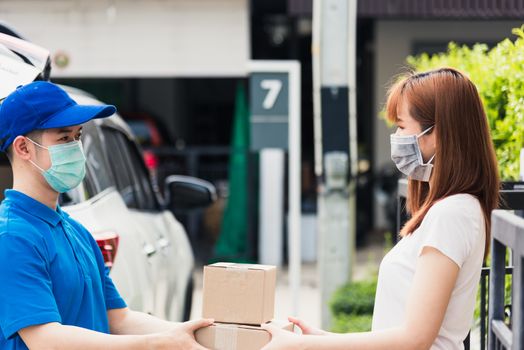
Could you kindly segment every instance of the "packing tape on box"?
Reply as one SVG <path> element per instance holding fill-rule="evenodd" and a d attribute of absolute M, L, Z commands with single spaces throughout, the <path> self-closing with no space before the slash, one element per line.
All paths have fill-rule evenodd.
<path fill-rule="evenodd" d="M 238 328 L 235 326 L 221 325 L 216 327 L 215 334 L 214 350 L 237 350 Z"/>
<path fill-rule="evenodd" d="M 249 269 L 249 267 L 244 264 L 232 264 L 226 267 L 226 269 L 230 270 L 234 270 L 238 271 L 247 272 Z"/>
<path fill-rule="evenodd" d="M 234 264 L 227 266 L 227 268 L 226 268 L 231 275 L 230 274 L 230 279 L 231 281 L 235 281 L 237 284 L 237 288 L 244 288 L 245 283 L 246 285 L 249 269 L 246 265 L 238 264 Z"/>

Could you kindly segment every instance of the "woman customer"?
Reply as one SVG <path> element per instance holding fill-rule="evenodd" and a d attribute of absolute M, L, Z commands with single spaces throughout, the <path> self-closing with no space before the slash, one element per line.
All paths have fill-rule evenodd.
<path fill-rule="evenodd" d="M 476 87 L 463 73 L 451 68 L 443 68 L 427 72 L 408 75 L 393 85 L 388 94 L 386 109 L 387 118 L 397 126 L 396 132 L 390 136 L 391 146 L 391 158 L 401 172 L 408 176 L 408 190 L 407 207 L 412 216 L 399 233 L 402 238 L 384 258 L 380 265 L 371 332 L 361 333 L 333 334 L 307 326 L 301 320 L 290 318 L 302 331 L 303 335 L 298 335 L 269 326 L 265 326 L 272 335 L 272 340 L 264 350 L 291 349 L 313 349 L 404 350 L 437 349 L 448 350 L 463 349 L 463 343 L 472 324 L 476 296 L 483 260 L 489 251 L 491 211 L 498 206 L 499 178 L 495 154 L 485 113 Z"/>

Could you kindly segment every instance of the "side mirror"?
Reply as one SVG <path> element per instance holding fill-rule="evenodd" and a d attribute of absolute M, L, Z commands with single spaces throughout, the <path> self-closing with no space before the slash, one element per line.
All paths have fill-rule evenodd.
<path fill-rule="evenodd" d="M 205 208 L 214 202 L 217 198 L 216 189 L 214 185 L 207 181 L 189 176 L 172 175 L 165 178 L 165 196 L 168 208 L 187 211 L 200 208 Z"/>

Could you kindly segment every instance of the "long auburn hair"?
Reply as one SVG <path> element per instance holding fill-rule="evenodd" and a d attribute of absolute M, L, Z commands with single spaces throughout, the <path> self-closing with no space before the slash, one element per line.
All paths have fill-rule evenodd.
<path fill-rule="evenodd" d="M 497 162 L 486 116 L 479 94 L 474 84 L 462 73 L 452 68 L 442 68 L 418 74 L 411 73 L 396 82 L 389 90 L 386 107 L 386 116 L 389 121 L 396 122 L 399 107 L 404 99 L 408 103 L 410 115 L 421 124 L 422 130 L 434 125 L 430 132 L 436 132 L 436 149 L 431 179 L 431 183 L 408 179 L 407 211 L 412 215 L 399 234 L 403 237 L 412 233 L 418 228 L 428 211 L 437 201 L 452 195 L 462 193 L 471 194 L 479 200 L 484 214 L 486 231 L 486 240 L 484 258 L 488 255 L 490 242 L 491 211 L 498 207 L 500 182 Z"/>

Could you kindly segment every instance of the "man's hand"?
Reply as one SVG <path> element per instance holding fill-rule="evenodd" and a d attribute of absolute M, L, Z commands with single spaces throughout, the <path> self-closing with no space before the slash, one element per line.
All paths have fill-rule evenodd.
<path fill-rule="evenodd" d="M 176 325 L 172 330 L 156 334 L 151 334 L 150 337 L 152 349 L 159 350 L 169 349 L 192 350 L 205 350 L 207 349 L 197 343 L 194 336 L 195 331 L 201 328 L 209 326 L 215 322 L 211 319 L 203 319 L 199 320 L 190 321 Z"/>

